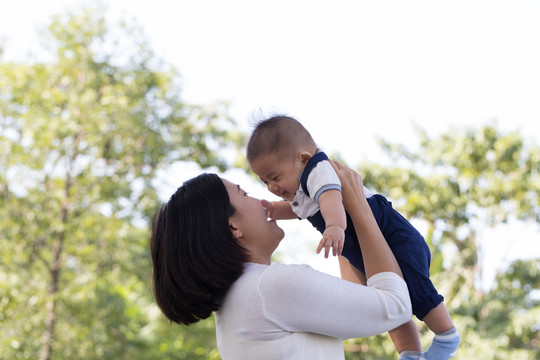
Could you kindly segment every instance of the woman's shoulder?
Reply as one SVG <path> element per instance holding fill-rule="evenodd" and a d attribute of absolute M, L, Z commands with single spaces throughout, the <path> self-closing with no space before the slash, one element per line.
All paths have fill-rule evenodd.
<path fill-rule="evenodd" d="M 288 276 L 294 276 L 294 274 L 316 271 L 310 266 L 306 264 L 293 264 L 273 263 L 269 265 L 260 264 L 254 263 L 246 263 L 244 267 L 244 275 L 253 276 L 277 277 Z"/>
<path fill-rule="evenodd" d="M 306 264 L 291 264 L 275 263 L 270 264 L 265 271 L 265 273 L 270 273 L 278 275 L 289 275 L 297 273 L 316 271 L 310 266 Z"/>
<path fill-rule="evenodd" d="M 276 263 L 269 266 L 260 274 L 259 283 L 261 289 L 274 289 L 278 288 L 283 292 L 287 292 L 303 288 L 309 287 L 313 284 L 319 284 L 318 287 L 324 281 L 332 281 L 334 277 L 328 274 L 319 271 L 306 264 L 286 264 Z"/>
<path fill-rule="evenodd" d="M 258 290 L 259 294 L 266 296 L 279 293 L 281 297 L 285 293 L 289 294 L 299 291 L 307 291 L 313 287 L 320 289 L 321 284 L 329 283 L 340 279 L 328 274 L 317 270 L 306 264 L 291 264 L 273 263 L 270 265 L 265 265 L 250 263 L 245 264 L 245 271 L 241 278 L 237 281 L 238 285 L 243 284 L 243 286 L 255 286 Z"/>
<path fill-rule="evenodd" d="M 274 263 L 268 265 L 253 263 L 245 263 L 243 275 L 233 284 L 227 296 L 229 298 L 235 298 L 239 295 L 241 298 L 250 297 L 246 294 L 252 294 L 257 296 L 261 296 L 266 299 L 272 298 L 276 295 L 282 297 L 284 293 L 289 294 L 298 290 L 302 283 L 313 277 L 312 273 L 318 272 L 308 265 L 300 264 L 288 264 Z"/>
<path fill-rule="evenodd" d="M 253 281 L 256 277 L 259 282 L 269 283 L 268 282 L 281 284 L 286 283 L 293 279 L 309 276 L 310 273 L 318 273 L 318 271 L 306 264 L 291 264 L 273 263 L 268 265 L 253 263 L 246 263 L 244 267 L 244 272 L 241 278 L 246 281 Z"/>

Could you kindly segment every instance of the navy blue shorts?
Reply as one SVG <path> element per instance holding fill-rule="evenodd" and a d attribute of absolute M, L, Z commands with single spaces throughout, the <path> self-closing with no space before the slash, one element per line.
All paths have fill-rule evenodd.
<path fill-rule="evenodd" d="M 422 320 L 428 312 L 443 301 L 443 297 L 438 293 L 429 277 L 429 270 L 431 258 L 429 247 L 420 233 L 400 214 L 395 210 L 384 196 L 376 194 L 367 199 L 380 229 L 398 262 L 408 287 L 414 314 L 418 319 Z M 356 268 L 365 273 L 364 263 L 353 225 L 347 213 L 347 227 L 344 248 L 342 254 Z M 321 224 L 322 215 L 318 220 L 318 214 L 308 219 L 319 231 L 324 232 L 324 219 Z"/>

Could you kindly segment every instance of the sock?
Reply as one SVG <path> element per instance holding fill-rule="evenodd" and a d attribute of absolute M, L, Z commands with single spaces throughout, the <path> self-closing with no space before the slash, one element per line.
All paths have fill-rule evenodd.
<path fill-rule="evenodd" d="M 422 354 L 421 352 L 413 351 L 402 351 L 399 355 L 401 356 L 397 359 L 400 360 L 419 360 Z"/>
<path fill-rule="evenodd" d="M 427 351 L 423 353 L 420 359 L 423 360 L 447 360 L 455 356 L 458 347 L 460 342 L 460 336 L 456 328 L 454 327 L 446 332 L 440 333 L 435 334 L 434 338 L 430 346 Z"/>

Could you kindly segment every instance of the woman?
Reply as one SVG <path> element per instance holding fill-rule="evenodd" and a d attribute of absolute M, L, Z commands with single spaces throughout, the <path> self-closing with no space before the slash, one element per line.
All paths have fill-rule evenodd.
<path fill-rule="evenodd" d="M 267 220 L 267 212 L 260 200 L 249 197 L 239 186 L 212 174 L 203 174 L 184 183 L 161 208 L 154 219 L 151 247 L 154 271 L 154 289 L 157 302 L 166 317 L 177 323 L 190 324 L 210 316 L 215 310 L 218 348 L 223 359 L 344 359 L 342 339 L 369 336 L 389 331 L 411 319 L 411 307 L 406 285 L 393 255 L 379 230 L 364 196 L 361 176 L 335 162 L 334 165 L 342 183 L 343 202 L 353 221 L 365 261 L 367 286 L 352 283 L 317 271 L 305 265 L 271 264 L 271 256 L 285 234 L 275 221 Z"/>

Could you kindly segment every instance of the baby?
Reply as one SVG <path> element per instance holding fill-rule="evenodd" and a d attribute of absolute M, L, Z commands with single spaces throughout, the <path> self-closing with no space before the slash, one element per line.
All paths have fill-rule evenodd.
<path fill-rule="evenodd" d="M 324 248 L 327 258 L 331 247 L 333 255 L 340 255 L 340 267 L 343 278 L 365 284 L 366 280 L 362 255 L 353 226 L 342 205 L 340 181 L 324 153 L 320 151 L 310 134 L 297 120 L 287 116 L 274 116 L 257 124 L 248 142 L 247 149 L 247 160 L 252 170 L 267 187 L 269 191 L 285 200 L 271 202 L 262 200 L 272 219 L 307 219 L 323 236 L 317 248 L 317 254 Z M 364 188 L 367 199 L 381 231 L 398 261 L 409 289 L 414 314 L 435 333 L 434 340 L 426 352 L 422 353 L 417 326 L 413 320 L 391 331 L 390 335 L 401 359 L 448 359 L 454 356 L 460 341 L 460 337 L 443 302 L 443 298 L 437 291 L 429 278 L 430 250 L 421 234 L 395 210 L 385 198 Z"/>

